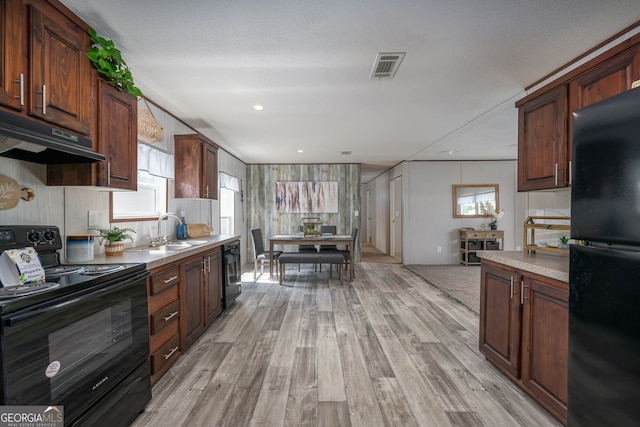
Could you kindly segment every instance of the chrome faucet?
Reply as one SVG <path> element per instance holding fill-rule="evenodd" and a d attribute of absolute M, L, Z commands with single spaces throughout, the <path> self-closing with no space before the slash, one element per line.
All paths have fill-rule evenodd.
<path fill-rule="evenodd" d="M 157 237 L 153 238 L 150 238 L 150 245 L 153 247 L 162 245 L 167 243 L 167 239 L 169 234 L 165 235 L 161 235 L 161 228 L 162 220 L 169 217 L 173 217 L 178 220 L 179 225 L 183 222 L 181 218 L 175 214 L 171 213 L 167 213 L 160 215 L 157 221 Z"/>

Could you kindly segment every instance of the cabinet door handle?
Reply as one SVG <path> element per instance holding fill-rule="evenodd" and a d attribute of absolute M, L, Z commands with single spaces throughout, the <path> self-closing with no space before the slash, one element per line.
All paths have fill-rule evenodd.
<path fill-rule="evenodd" d="M 166 284 L 178 279 L 178 276 L 173 276 L 165 280 L 162 281 Z"/>
<path fill-rule="evenodd" d="M 569 161 L 569 185 L 571 185 L 572 181 L 572 161 Z"/>
<path fill-rule="evenodd" d="M 207 274 L 206 269 L 206 261 L 207 260 L 203 259 L 202 264 L 203 265 L 202 270 L 203 274 L 205 275 Z"/>
<path fill-rule="evenodd" d="M 208 261 L 208 265 L 207 270 L 208 268 L 208 273 L 212 272 L 211 271 L 211 257 L 209 257 L 207 259 Z"/>
<path fill-rule="evenodd" d="M 20 84 L 19 85 L 19 95 L 15 97 L 20 100 L 20 106 L 24 106 L 24 74 L 20 72 L 20 75 L 18 79 L 13 82 Z"/>
<path fill-rule="evenodd" d="M 510 298 L 513 299 L 514 295 L 514 280 L 513 276 L 511 276 L 510 281 Z"/>
<path fill-rule="evenodd" d="M 111 169 L 110 162 L 111 161 L 107 162 L 107 185 L 110 186 L 111 184 Z"/>
<path fill-rule="evenodd" d="M 208 197 L 209 195 L 209 188 L 208 184 L 205 188 L 205 197 Z"/>
<path fill-rule="evenodd" d="M 43 84 L 42 87 L 42 91 L 37 93 L 42 94 L 42 114 L 44 115 L 48 114 L 46 112 L 46 85 Z"/>
<path fill-rule="evenodd" d="M 558 163 L 555 163 L 555 170 L 554 174 L 555 182 L 555 186 L 558 186 Z"/>
<path fill-rule="evenodd" d="M 172 356 L 178 349 L 177 345 L 176 347 L 172 348 L 168 354 L 164 355 L 164 358 L 165 360 Z"/>
<path fill-rule="evenodd" d="M 521 291 L 520 300 L 522 306 L 524 303 L 524 288 L 525 290 L 524 281 L 523 279 L 521 282 Z"/>
<path fill-rule="evenodd" d="M 173 312 L 168 316 L 163 317 L 163 319 L 166 323 L 168 321 L 180 313 L 177 311 L 174 312 Z"/>

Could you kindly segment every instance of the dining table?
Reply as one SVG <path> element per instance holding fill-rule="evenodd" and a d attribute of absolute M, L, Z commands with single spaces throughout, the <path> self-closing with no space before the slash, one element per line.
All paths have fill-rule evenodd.
<path fill-rule="evenodd" d="M 299 234 L 280 234 L 274 235 L 269 238 L 270 246 L 270 250 L 269 277 L 271 278 L 273 274 L 273 265 L 274 261 L 272 255 L 276 246 L 293 245 L 344 245 L 349 252 L 350 258 L 349 278 L 351 282 L 355 276 L 354 269 L 354 253 L 353 236 L 348 234 L 342 235 L 337 234 L 333 235 L 308 235 L 306 236 Z"/>

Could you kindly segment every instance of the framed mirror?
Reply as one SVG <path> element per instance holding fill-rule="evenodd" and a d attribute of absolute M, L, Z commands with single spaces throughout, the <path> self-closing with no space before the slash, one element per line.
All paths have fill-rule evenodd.
<path fill-rule="evenodd" d="M 497 212 L 499 209 L 499 188 L 498 184 L 453 184 L 453 218 L 481 218 L 490 216 L 482 213 L 482 207 L 491 204 Z"/>

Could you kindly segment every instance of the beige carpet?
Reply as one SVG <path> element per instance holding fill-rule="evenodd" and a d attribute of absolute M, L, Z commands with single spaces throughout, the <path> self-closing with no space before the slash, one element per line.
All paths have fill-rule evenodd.
<path fill-rule="evenodd" d="M 480 281 L 480 266 L 446 265 L 406 265 L 407 268 L 419 276 L 439 289 L 450 298 L 464 305 L 476 313 L 479 313 Z"/>

